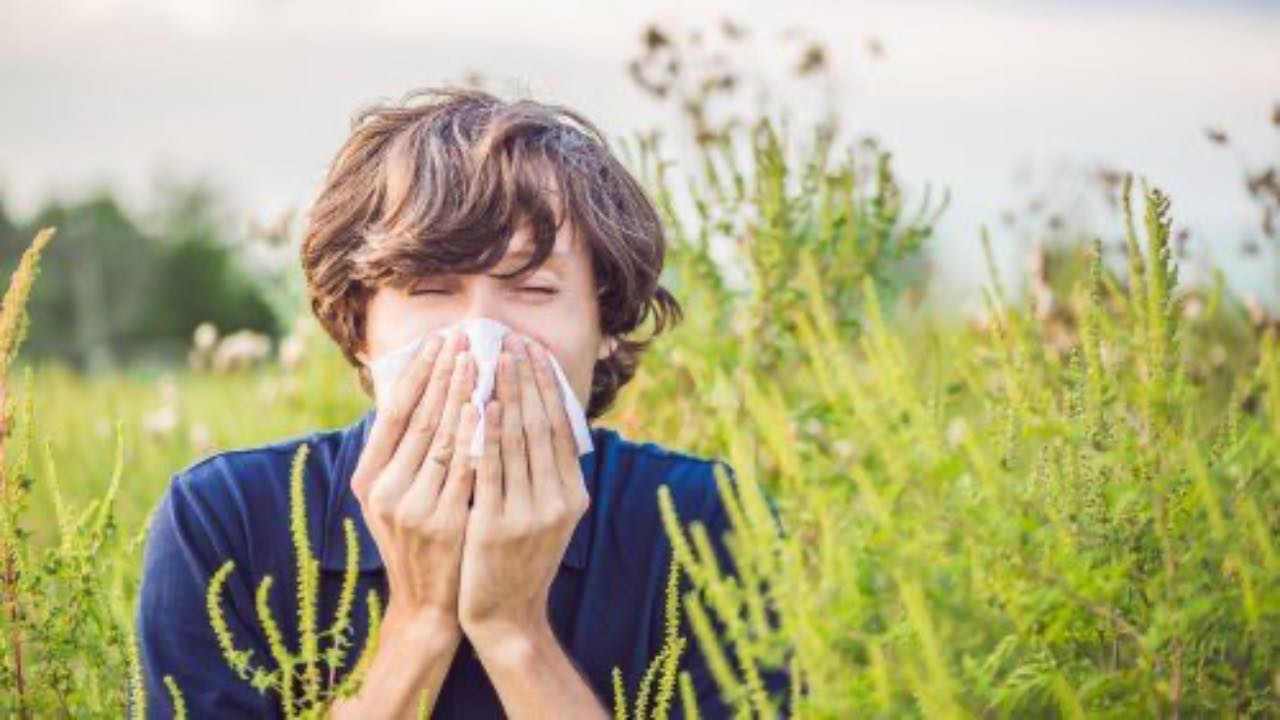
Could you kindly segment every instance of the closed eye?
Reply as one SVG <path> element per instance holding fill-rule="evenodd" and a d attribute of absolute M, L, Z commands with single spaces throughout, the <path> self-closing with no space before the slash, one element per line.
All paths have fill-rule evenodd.
<path fill-rule="evenodd" d="M 426 294 L 445 295 L 450 294 L 449 290 L 436 289 L 430 288 L 421 288 L 412 291 L 409 295 L 413 296 Z M 559 292 L 558 289 L 545 287 L 526 287 L 520 289 L 523 291 L 546 295 L 554 295 Z"/>

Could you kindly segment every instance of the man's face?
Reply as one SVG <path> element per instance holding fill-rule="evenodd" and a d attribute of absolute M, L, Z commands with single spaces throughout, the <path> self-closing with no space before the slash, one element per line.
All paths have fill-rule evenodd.
<path fill-rule="evenodd" d="M 533 249 L 529 227 L 523 224 L 513 235 L 508 249 L 499 264 L 486 273 L 437 275 L 422 278 L 404 289 L 380 286 L 369 300 L 366 309 L 366 343 L 357 356 L 366 363 L 426 333 L 464 319 L 484 317 L 504 323 L 516 334 L 528 336 L 554 355 L 583 407 L 587 408 L 595 360 L 607 357 L 611 349 L 610 340 L 601 336 L 595 285 L 588 247 L 571 233 L 571 225 L 565 222 L 557 234 L 554 249 L 540 267 L 525 275 L 504 280 L 494 275 L 514 271 L 526 262 Z"/>

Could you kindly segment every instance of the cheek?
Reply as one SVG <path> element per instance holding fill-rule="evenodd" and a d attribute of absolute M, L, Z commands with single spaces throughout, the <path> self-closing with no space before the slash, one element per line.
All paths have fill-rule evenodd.
<path fill-rule="evenodd" d="M 365 334 L 369 352 L 374 357 L 399 347 L 412 340 L 433 327 L 442 327 L 447 321 L 438 317 L 439 313 L 432 313 L 430 309 L 408 297 L 384 289 L 367 304 Z"/>
<path fill-rule="evenodd" d="M 581 404 L 585 407 L 590 389 L 596 354 L 596 339 L 579 333 L 550 335 L 545 332 L 530 335 L 537 343 L 552 353 Z"/>

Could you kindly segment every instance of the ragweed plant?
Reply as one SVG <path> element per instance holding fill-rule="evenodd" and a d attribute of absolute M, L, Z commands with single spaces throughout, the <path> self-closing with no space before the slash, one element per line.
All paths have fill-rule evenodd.
<path fill-rule="evenodd" d="M 123 472 L 125 450 L 123 428 L 116 424 L 114 458 L 104 493 L 82 509 L 74 507 L 64 498 L 59 481 L 59 468 L 48 442 L 40 443 L 41 463 L 32 459 L 36 445 L 33 373 L 26 369 L 21 412 L 12 424 L 15 396 L 8 391 L 9 371 L 27 331 L 26 303 L 37 275 L 40 255 L 54 236 L 53 228 L 45 228 L 36 237 L 15 268 L 0 311 L 0 503 L 0 561 L 3 565 L 0 622 L 0 713 L 15 717 L 43 717 L 77 708 L 122 707 L 125 685 L 116 678 L 128 677 L 128 587 L 124 568 L 137 562 L 138 537 L 125 542 L 118 536 L 114 508 Z M 32 492 L 41 478 L 53 513 L 45 516 L 56 540 L 44 547 L 33 546 L 29 527 Z"/>
<path fill-rule="evenodd" d="M 669 567 L 668 578 L 664 591 L 664 625 L 662 646 L 642 674 L 634 699 L 628 701 L 624 673 L 616 665 L 612 672 L 614 717 L 618 720 L 653 718 L 659 720 L 669 717 L 671 705 L 676 687 L 677 677 L 685 686 L 690 683 L 688 671 L 679 670 L 679 664 L 688 641 L 680 632 L 681 606 L 679 592 L 680 569 L 673 556 Z M 696 713 L 685 717 L 696 717 Z"/>
<path fill-rule="evenodd" d="M 1113 273 L 1102 261 L 1101 242 L 1094 245 L 1088 274 L 1068 292 L 1066 334 L 1007 296 L 993 272 L 987 328 L 979 333 L 947 329 L 914 336 L 895 326 L 871 277 L 860 278 L 863 312 L 856 332 L 841 327 L 813 252 L 798 250 L 796 284 L 805 300 L 790 317 L 794 333 L 782 341 L 793 363 L 785 373 L 738 372 L 739 402 L 715 406 L 724 455 L 736 471 L 736 483 L 720 480 L 734 528 L 730 544 L 741 580 L 728 579 L 711 563 L 697 532 L 686 539 L 669 527 L 678 560 L 710 601 L 687 603 L 699 643 L 733 649 L 739 665 L 712 663 L 721 690 L 742 713 L 762 714 L 758 672 L 786 657 L 794 680 L 792 710 L 799 717 L 1135 716 L 1275 715 L 1280 706 L 1280 571 L 1274 538 L 1280 535 L 1279 341 L 1270 333 L 1240 344 L 1243 370 L 1228 379 L 1226 393 L 1205 379 L 1188 341 L 1188 317 L 1178 292 L 1168 196 L 1143 184 L 1141 214 L 1130 207 L 1131 183 L 1125 181 L 1125 272 Z M 777 492 L 786 536 L 777 533 L 759 493 L 764 486 Z M 1197 322 L 1222 323 L 1220 299 L 1212 296 Z M 720 638 L 700 615 L 717 618 L 729 630 Z M 669 498 L 663 498 L 664 520 L 673 520 Z"/>
<path fill-rule="evenodd" d="M 344 518 L 345 570 L 333 623 L 322 631 L 317 628 L 319 597 L 319 564 L 311 549 L 306 522 L 305 466 L 310 447 L 303 443 L 295 454 L 290 475 L 290 527 L 298 574 L 297 597 L 299 638 L 295 642 L 284 637 L 270 607 L 269 600 L 274 580 L 269 574 L 263 577 L 255 594 L 257 618 L 263 629 L 275 667 L 270 669 L 253 662 L 251 650 L 238 649 L 226 623 L 221 604 L 222 591 L 228 577 L 235 569 L 234 559 L 224 562 L 209 581 L 206 600 L 212 631 L 225 660 L 238 675 L 260 692 L 270 691 L 278 694 L 286 718 L 326 717 L 329 705 L 335 700 L 355 694 L 377 649 L 382 606 L 376 593 L 371 589 L 366 599 L 370 621 L 368 635 L 362 652 L 349 673 L 339 682 L 335 683 L 337 673 L 344 664 L 351 642 L 348 636 L 358 572 L 359 546 L 353 519 Z M 327 647 L 321 652 L 320 642 L 328 639 Z M 328 672 L 322 680 L 322 663 Z"/>

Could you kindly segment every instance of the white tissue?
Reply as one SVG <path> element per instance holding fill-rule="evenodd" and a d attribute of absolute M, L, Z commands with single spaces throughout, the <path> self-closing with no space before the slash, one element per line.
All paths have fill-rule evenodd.
<path fill-rule="evenodd" d="M 511 328 L 503 323 L 484 317 L 455 322 L 430 334 L 419 337 L 373 360 L 368 364 L 376 397 L 382 397 L 394 387 L 396 381 L 420 350 L 427 339 L 437 333 L 449 337 L 454 330 L 465 332 L 470 340 L 468 351 L 474 359 L 476 368 L 476 381 L 470 400 L 480 413 L 469 451 L 471 458 L 483 456 L 486 402 L 493 396 L 496 380 L 497 361 L 502 348 L 502 338 Z M 555 373 L 573 432 L 579 457 L 592 451 L 593 445 L 585 413 L 554 354 L 548 350 L 546 354 Z"/>

